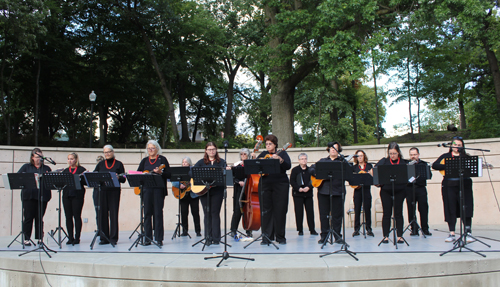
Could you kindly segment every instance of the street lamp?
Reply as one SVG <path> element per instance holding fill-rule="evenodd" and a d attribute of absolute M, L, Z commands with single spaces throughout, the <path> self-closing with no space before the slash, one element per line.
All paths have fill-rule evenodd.
<path fill-rule="evenodd" d="M 89 99 L 91 103 L 91 111 L 90 128 L 90 135 L 89 146 L 91 149 L 92 144 L 93 132 L 93 105 L 96 99 L 96 95 L 93 90 L 92 91 L 89 95 Z"/>

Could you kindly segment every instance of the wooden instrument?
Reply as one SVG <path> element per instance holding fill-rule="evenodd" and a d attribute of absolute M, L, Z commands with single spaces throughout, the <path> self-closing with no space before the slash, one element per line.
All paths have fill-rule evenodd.
<path fill-rule="evenodd" d="M 366 171 L 362 170 L 361 170 L 357 173 L 359 174 L 363 174 L 368 173 Z M 353 185 L 349 185 L 354 189 L 358 189 L 360 186 Z"/>
<path fill-rule="evenodd" d="M 195 179 L 191 178 L 190 183 L 191 188 L 191 192 L 192 192 L 198 195 L 198 196 L 202 196 L 206 194 L 209 190 L 211 187 L 212 186 L 202 185 L 196 185 L 194 184 L 194 180 Z"/>
<path fill-rule="evenodd" d="M 191 191 L 191 183 L 186 181 L 181 181 L 180 184 L 184 184 L 186 187 L 183 189 L 172 186 L 172 190 L 175 198 L 178 199 L 183 199 L 187 192 Z"/>
<path fill-rule="evenodd" d="M 311 175 L 311 182 L 312 186 L 316 188 L 320 187 L 324 180 L 325 179 L 318 179 L 313 175 Z M 345 161 L 349 161 L 356 155 L 349 155 L 346 159 L 345 157 Z"/>
<path fill-rule="evenodd" d="M 140 195 L 141 191 L 139 187 L 134 187 L 134 192 L 136 195 Z M 166 166 L 163 164 L 158 167 L 160 169 L 158 170 L 163 170 Z M 148 170 L 144 170 L 143 173 L 150 173 L 152 172 Z"/>
<path fill-rule="evenodd" d="M 261 225 L 261 217 L 259 195 L 258 193 L 260 176 L 256 174 L 251 174 L 245 180 L 244 186 L 240 196 L 240 205 L 242 212 L 243 218 L 242 223 L 244 230 L 259 230 Z M 259 149 L 264 140 L 262 136 L 258 135 L 256 138 L 257 142 L 254 147 L 253 152 L 254 153 L 258 152 Z"/>

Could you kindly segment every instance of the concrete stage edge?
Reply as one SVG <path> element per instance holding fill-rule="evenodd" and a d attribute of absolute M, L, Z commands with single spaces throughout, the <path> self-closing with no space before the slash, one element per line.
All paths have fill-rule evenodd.
<path fill-rule="evenodd" d="M 381 234 L 376 234 L 375 238 L 347 238 L 360 261 L 356 261 L 344 252 L 320 258 L 319 255 L 338 250 L 341 245 L 333 244 L 321 249 L 316 242 L 318 237 L 309 236 L 288 236 L 288 244 L 277 250 L 271 246 L 260 246 L 259 241 L 243 251 L 243 242 L 229 241 L 234 246 L 228 249 L 230 255 L 256 259 L 252 261 L 230 258 L 223 261 L 220 267 L 215 266 L 221 259 L 204 260 L 206 256 L 220 255 L 223 246 L 209 246 L 202 253 L 200 245 L 188 250 L 192 253 L 182 253 L 182 249 L 198 239 L 166 239 L 163 251 L 153 246 L 139 246 L 130 252 L 126 251 L 133 240 L 121 239 L 117 248 L 96 245 L 93 251 L 89 250 L 91 234 L 87 234 L 85 241 L 77 249 L 64 246 L 59 250 L 53 243 L 48 245 L 59 252 L 50 258 L 44 252 L 34 252 L 21 256 L 19 244 L 12 251 L 5 248 L 14 237 L 0 237 L 0 286 L 266 286 L 270 285 L 289 286 L 394 286 L 500 286 L 500 231 L 496 225 L 473 232 L 492 247 L 488 248 L 476 242 L 466 246 L 485 254 L 485 258 L 467 251 L 450 253 L 443 256 L 435 248 L 446 250 L 453 245 L 444 243 L 445 232 L 435 231 L 433 236 L 428 238 L 407 236 L 410 246 L 403 245 L 397 250 L 391 245 L 376 246 Z M 310 250 L 299 250 L 303 241 L 307 242 Z M 176 252 L 171 251 L 178 246 L 182 248 Z"/>

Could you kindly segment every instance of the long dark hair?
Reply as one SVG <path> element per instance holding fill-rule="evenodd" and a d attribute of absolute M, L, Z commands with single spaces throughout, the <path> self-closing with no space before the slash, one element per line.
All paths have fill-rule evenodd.
<path fill-rule="evenodd" d="M 368 158 L 364 150 L 357 150 L 355 153 L 356 156 L 359 152 L 362 152 L 364 157 L 364 162 L 367 163 L 368 163 Z M 355 165 L 359 165 L 359 162 L 357 157 L 354 157 L 354 161 Z"/>
<path fill-rule="evenodd" d="M 458 150 L 460 154 L 465 154 L 465 143 L 462 137 L 458 136 L 454 136 L 452 139 L 452 143 L 453 145 L 453 141 L 458 140 L 462 142 L 462 148 L 459 148 Z M 450 153 L 452 153 L 453 146 L 452 148 L 450 145 L 449 152 Z"/>
<path fill-rule="evenodd" d="M 207 143 L 205 148 L 205 152 L 204 157 L 203 159 L 205 164 L 210 164 L 210 160 L 206 151 L 209 146 L 212 146 L 216 148 L 215 161 L 218 163 L 220 163 L 220 159 L 215 142 L 210 142 L 212 141 L 208 142 Z"/>
<path fill-rule="evenodd" d="M 390 158 L 389 151 L 389 150 L 394 149 L 398 152 L 398 157 L 401 159 L 403 159 L 403 156 L 400 149 L 399 144 L 398 146 L 397 142 L 390 142 L 388 146 L 387 153 L 387 158 Z"/>
<path fill-rule="evenodd" d="M 33 156 L 37 155 L 35 154 L 38 153 L 42 154 L 42 152 L 40 148 L 35 148 L 31 151 L 30 160 L 30 164 L 33 165 L 34 165 L 34 163 Z"/>

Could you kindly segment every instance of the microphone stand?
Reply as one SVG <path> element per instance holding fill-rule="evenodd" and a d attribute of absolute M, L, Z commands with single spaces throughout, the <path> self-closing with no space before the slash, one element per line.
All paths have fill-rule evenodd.
<path fill-rule="evenodd" d="M 224 188 L 224 232 L 226 236 L 224 236 L 224 250 L 222 254 L 220 255 L 208 257 L 203 258 L 206 260 L 208 259 L 221 258 L 220 262 L 215 267 L 219 267 L 222 262 L 230 258 L 234 258 L 238 259 L 254 261 L 256 259 L 252 258 L 247 258 L 241 257 L 231 256 L 227 250 L 227 245 L 228 247 L 227 241 L 227 203 L 226 205 L 227 199 L 227 184 L 225 183 Z M 228 142 L 224 140 L 225 158 L 224 156 L 225 161 L 225 165 L 223 170 L 224 182 L 225 182 L 226 182 L 226 175 L 227 160 Z"/>

